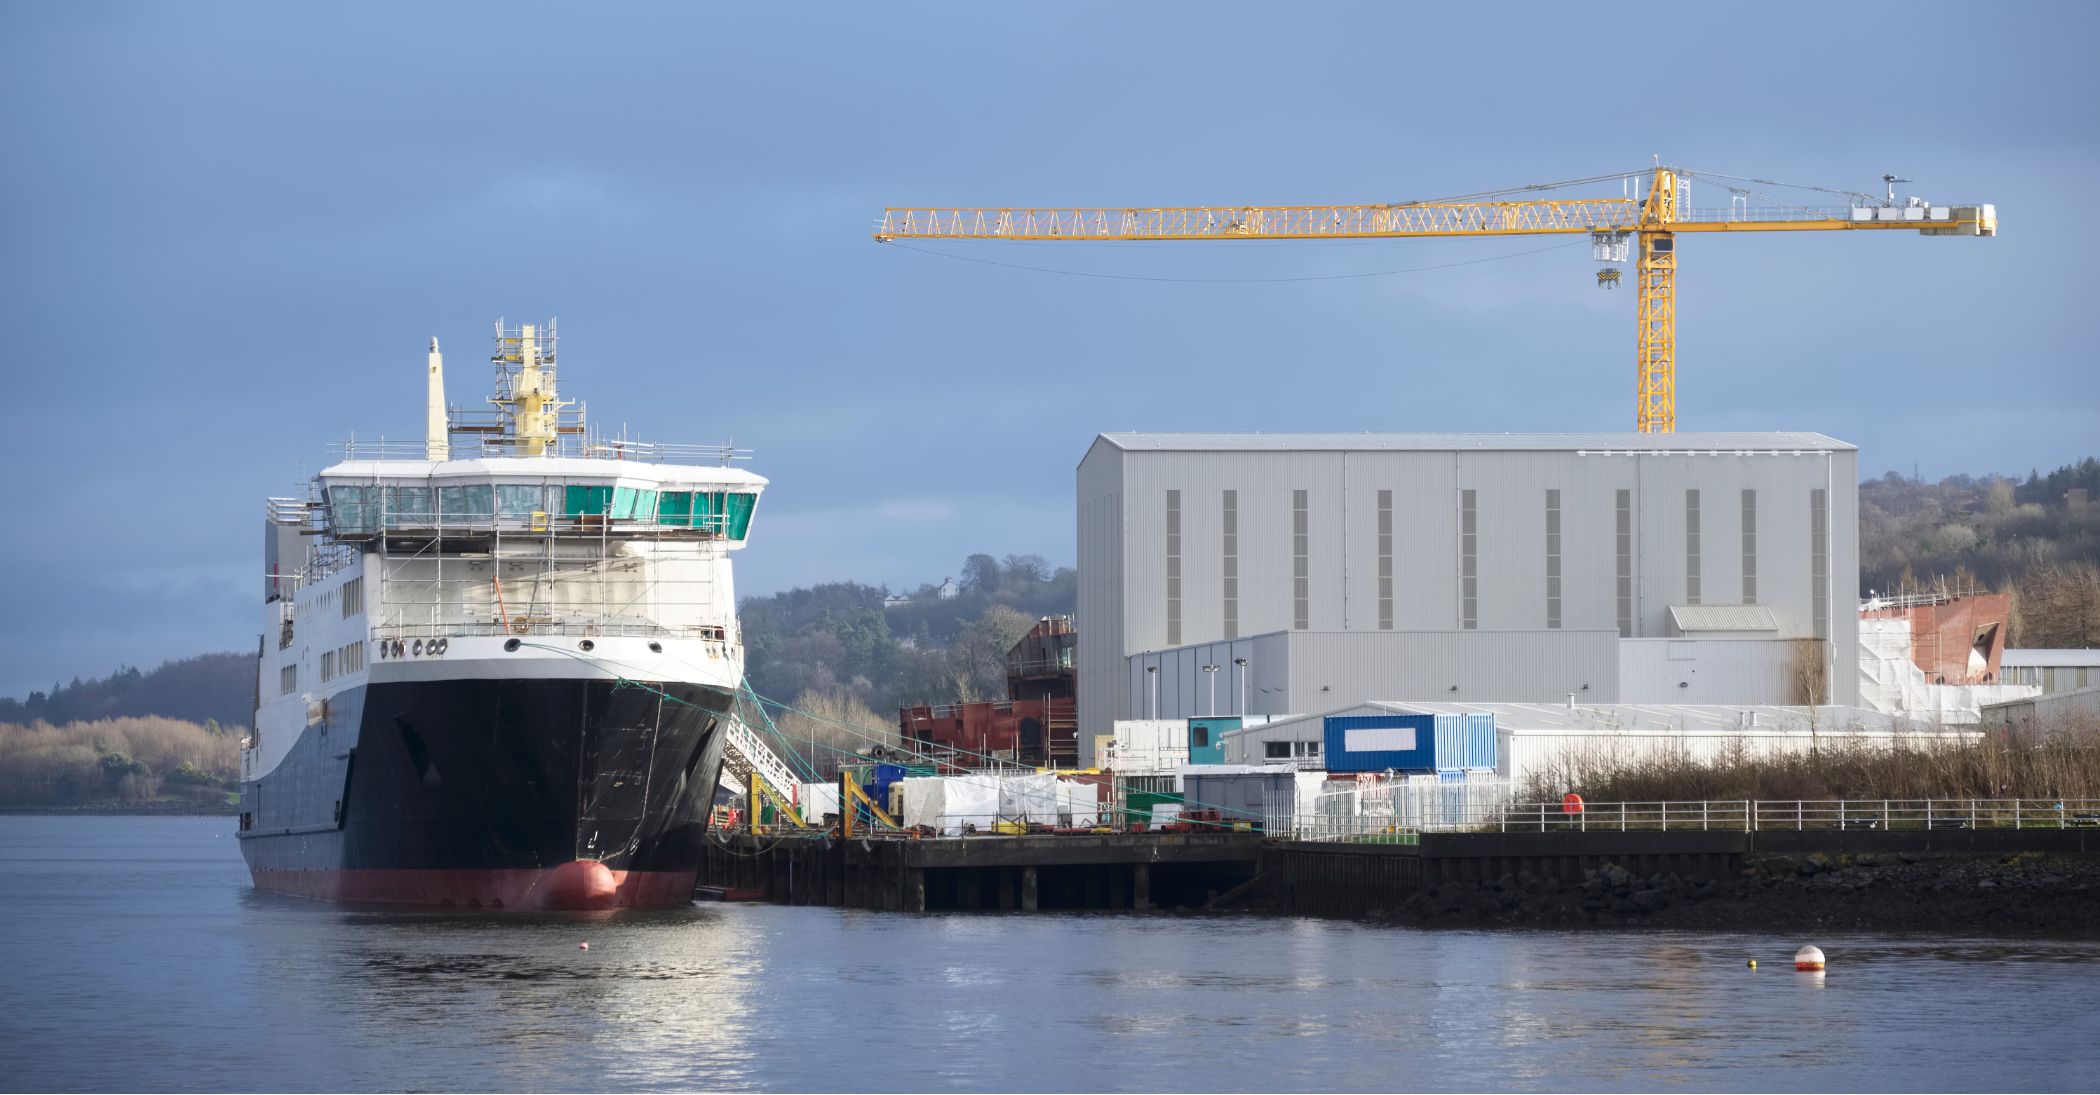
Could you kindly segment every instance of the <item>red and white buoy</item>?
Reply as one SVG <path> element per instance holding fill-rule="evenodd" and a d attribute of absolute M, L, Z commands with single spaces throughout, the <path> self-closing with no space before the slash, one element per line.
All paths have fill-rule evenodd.
<path fill-rule="evenodd" d="M 1795 957 L 1795 968 L 1799 971 L 1825 971 L 1826 962 L 1824 954 L 1816 947 L 1811 945 L 1801 947 Z"/>
<path fill-rule="evenodd" d="M 579 949 L 588 951 L 590 946 L 588 942 L 583 942 L 579 944 Z M 1818 960 L 1820 963 L 1820 955 L 1818 955 Z M 1819 964 L 1818 968 L 1820 968 Z"/>

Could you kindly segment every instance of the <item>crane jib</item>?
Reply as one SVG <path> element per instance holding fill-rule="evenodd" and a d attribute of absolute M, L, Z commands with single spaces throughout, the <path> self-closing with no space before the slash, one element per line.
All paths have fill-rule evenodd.
<path fill-rule="evenodd" d="M 1814 187 L 1800 188 L 1849 196 L 1848 206 L 1815 208 L 1790 205 L 1726 182 L 1733 176 L 1710 176 L 1659 167 L 1638 173 L 1647 177 L 1646 194 L 1612 199 L 1463 200 L 1363 205 L 1055 209 L 898 207 L 885 210 L 874 238 L 1068 241 L 1135 240 L 1416 238 L 1591 233 L 1596 240 L 1592 256 L 1605 263 L 1625 261 L 1628 237 L 1638 236 L 1637 428 L 1642 432 L 1675 432 L 1675 343 L 1676 234 L 1912 228 L 1924 235 L 1995 236 L 1997 224 L 1994 205 L 1935 205 L 1913 197 L 1903 206 L 1891 199 Z M 1697 176 L 1731 194 L 1727 208 L 1697 209 L 1689 204 L 1690 180 Z M 1608 288 L 1619 284 L 1618 270 L 1610 268 L 1598 272 L 1597 284 Z M 1607 182 L 1623 177 L 1614 175 L 1524 189 Z M 1751 206 L 1752 197 L 1771 203 L 1773 208 Z"/>

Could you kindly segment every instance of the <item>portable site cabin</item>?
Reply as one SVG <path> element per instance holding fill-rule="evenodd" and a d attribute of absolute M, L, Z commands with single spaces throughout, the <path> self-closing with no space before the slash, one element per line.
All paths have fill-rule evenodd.
<path fill-rule="evenodd" d="M 1224 744 L 1225 764 L 1253 764 L 1293 762 L 1302 767 L 1322 767 L 1334 773 L 1374 772 L 1455 773 L 1497 768 L 1498 754 L 1495 715 L 1485 712 L 1424 712 L 1390 704 L 1365 704 L 1326 714 L 1285 719 L 1226 734 Z"/>

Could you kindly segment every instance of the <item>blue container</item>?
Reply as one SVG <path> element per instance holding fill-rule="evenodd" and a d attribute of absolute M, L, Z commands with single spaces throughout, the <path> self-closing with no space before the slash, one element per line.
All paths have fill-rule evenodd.
<path fill-rule="evenodd" d="M 1328 771 L 1344 772 L 1393 770 L 1422 772 L 1496 768 L 1497 752 L 1493 714 L 1484 713 L 1328 717 L 1324 721 L 1324 757 Z"/>
<path fill-rule="evenodd" d="M 1188 718 L 1189 765 L 1224 764 L 1223 733 L 1241 728 L 1242 719 L 1237 717 Z"/>
<path fill-rule="evenodd" d="M 1491 713 L 1470 713 L 1466 714 L 1439 714 L 1435 716 L 1436 768 L 1445 771 L 1459 771 L 1471 769 L 1492 769 L 1497 767 L 1497 746 L 1494 719 Z"/>

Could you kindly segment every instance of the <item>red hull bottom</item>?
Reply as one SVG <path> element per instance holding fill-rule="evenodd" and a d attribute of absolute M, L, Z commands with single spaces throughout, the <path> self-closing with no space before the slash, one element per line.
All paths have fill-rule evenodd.
<path fill-rule="evenodd" d="M 417 870 L 408 869 L 252 870 L 256 889 L 328 901 L 385 903 L 448 907 L 528 909 L 595 909 L 678 906 L 691 902 L 698 872 L 614 871 L 595 861 L 574 861 L 549 869 L 495 869 Z"/>

